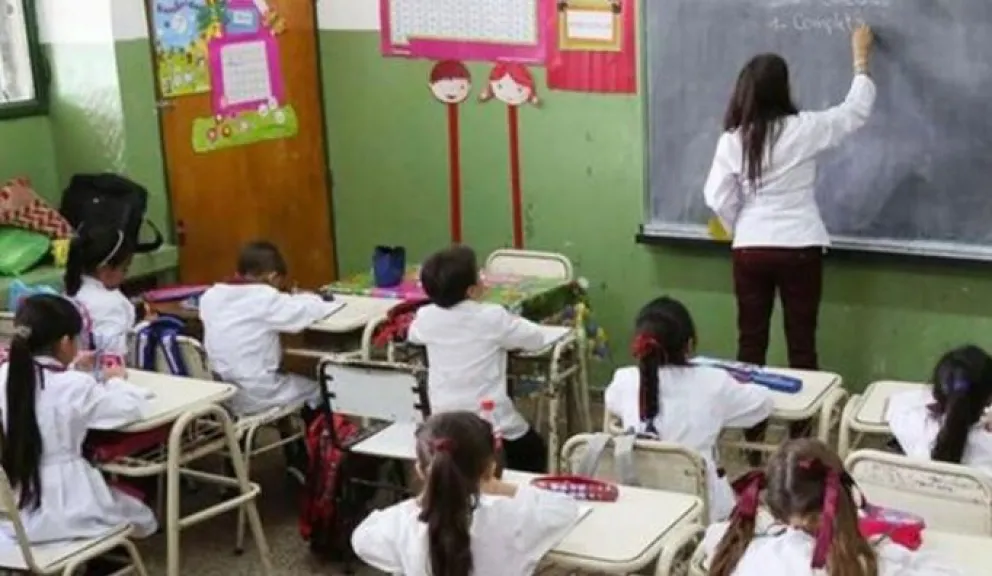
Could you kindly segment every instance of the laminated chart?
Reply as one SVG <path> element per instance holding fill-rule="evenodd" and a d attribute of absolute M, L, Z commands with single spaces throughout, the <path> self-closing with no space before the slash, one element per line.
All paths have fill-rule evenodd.
<path fill-rule="evenodd" d="M 541 24 L 550 4 L 539 0 L 380 0 L 382 27 L 382 50 L 384 55 L 437 59 L 480 60 L 486 61 L 508 60 L 542 64 L 546 56 L 545 33 Z"/>

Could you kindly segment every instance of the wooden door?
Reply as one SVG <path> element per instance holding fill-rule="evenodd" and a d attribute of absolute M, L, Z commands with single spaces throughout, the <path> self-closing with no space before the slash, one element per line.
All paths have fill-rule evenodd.
<path fill-rule="evenodd" d="M 304 287 L 313 288 L 333 280 L 336 271 L 332 224 L 329 175 L 324 137 L 324 124 L 317 53 L 316 2 L 301 0 L 267 0 L 270 7 L 283 19 L 283 29 L 277 37 L 285 89 L 285 101 L 294 108 L 298 121 L 298 132 L 294 137 L 265 141 L 203 153 L 193 151 L 193 122 L 198 118 L 213 118 L 211 93 L 176 96 L 164 99 L 158 85 L 160 118 L 171 208 L 179 249 L 179 276 L 183 283 L 208 283 L 233 275 L 239 248 L 245 243 L 259 238 L 277 243 L 287 260 L 290 277 Z M 155 52 L 154 0 L 149 1 L 153 57 Z"/>

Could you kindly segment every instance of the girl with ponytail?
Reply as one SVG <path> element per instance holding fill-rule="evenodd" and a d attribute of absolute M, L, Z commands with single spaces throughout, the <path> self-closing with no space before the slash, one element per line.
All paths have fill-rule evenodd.
<path fill-rule="evenodd" d="M 87 226 L 81 228 L 71 243 L 64 279 L 66 293 L 80 309 L 84 319 L 84 349 L 97 351 L 112 358 L 121 365 L 128 352 L 127 336 L 136 323 L 138 315 L 136 308 L 119 289 L 124 281 L 134 253 L 133 249 L 123 232 L 113 228 Z"/>
<path fill-rule="evenodd" d="M 578 518 L 578 504 L 566 496 L 539 490 L 530 486 L 507 483 L 495 478 L 496 461 L 492 428 L 487 422 L 470 412 L 445 412 L 430 417 L 417 433 L 417 471 L 424 483 L 423 491 L 418 497 L 370 515 L 354 532 L 352 542 L 356 554 L 367 563 L 381 571 L 408 576 L 531 576 L 543 556 L 564 537 Z"/>
<path fill-rule="evenodd" d="M 854 493 L 856 486 L 837 455 L 821 442 L 812 438 L 787 441 L 768 462 L 766 472 L 752 472 L 735 483 L 741 495 L 729 522 L 710 525 L 703 542 L 709 576 L 964 576 L 942 559 L 926 553 L 910 551 L 883 537 L 870 543 L 862 536 L 859 527 L 859 512 Z M 762 491 L 769 515 L 759 512 Z"/>
<path fill-rule="evenodd" d="M 637 316 L 632 351 L 637 365 L 618 369 L 605 393 L 606 410 L 622 420 L 625 430 L 679 444 L 698 452 L 707 462 L 710 512 L 711 520 L 725 519 L 734 505 L 733 493 L 719 466 L 716 455 L 716 442 L 723 428 L 751 426 L 768 418 L 774 408 L 769 390 L 757 385 L 739 383 L 721 369 L 689 364 L 696 347 L 696 332 L 690 313 L 683 304 L 669 297 L 660 297 L 647 304 Z"/>
<path fill-rule="evenodd" d="M 7 362 L 0 364 L 0 407 L 3 423 L 1 464 L 17 496 L 26 535 L 32 543 L 94 537 L 123 524 L 132 524 L 138 538 L 153 533 L 157 527 L 153 512 L 138 500 L 109 487 L 100 473 L 80 453 L 84 437 L 90 429 L 113 430 L 140 419 L 146 398 L 145 391 L 125 382 L 123 367 L 106 368 L 106 384 L 98 384 L 91 373 L 67 369 L 78 353 L 77 340 L 82 329 L 82 319 L 76 307 L 66 298 L 54 295 L 35 295 L 26 299 L 16 313 L 14 333 Z M 0 542 L 14 539 L 13 526 L 8 522 L 0 522 Z"/>
<path fill-rule="evenodd" d="M 992 358 L 978 346 L 969 345 L 949 351 L 938 362 L 932 375 L 932 390 L 914 390 L 893 395 L 889 400 L 886 415 L 891 431 L 902 449 L 909 457 L 964 464 L 980 469 L 992 477 L 992 419 L 989 414 L 992 403 Z"/>

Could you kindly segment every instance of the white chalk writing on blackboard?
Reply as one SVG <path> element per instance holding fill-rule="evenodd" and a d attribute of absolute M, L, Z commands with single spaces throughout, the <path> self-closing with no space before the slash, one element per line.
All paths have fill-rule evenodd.
<path fill-rule="evenodd" d="M 837 34 L 848 34 L 866 21 L 860 14 L 835 12 L 827 15 L 811 15 L 803 13 L 797 13 L 789 17 L 773 17 L 769 22 L 769 26 L 772 30 L 783 32 L 789 30 L 805 33 L 811 33 L 820 32 L 828 35 Z"/>

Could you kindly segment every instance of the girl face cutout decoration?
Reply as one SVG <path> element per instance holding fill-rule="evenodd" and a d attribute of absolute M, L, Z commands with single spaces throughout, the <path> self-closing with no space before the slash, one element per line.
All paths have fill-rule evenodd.
<path fill-rule="evenodd" d="M 432 68 L 429 79 L 429 87 L 435 98 L 441 103 L 455 105 L 464 102 L 469 96 L 471 89 L 471 76 L 466 66 L 461 61 L 447 60 L 439 62 Z"/>
<path fill-rule="evenodd" d="M 500 62 L 496 64 L 490 73 L 487 86 L 480 98 L 483 102 L 495 98 L 509 106 L 518 107 L 527 104 L 539 105 L 539 99 L 536 92 L 536 84 L 529 70 L 521 64 Z"/>

